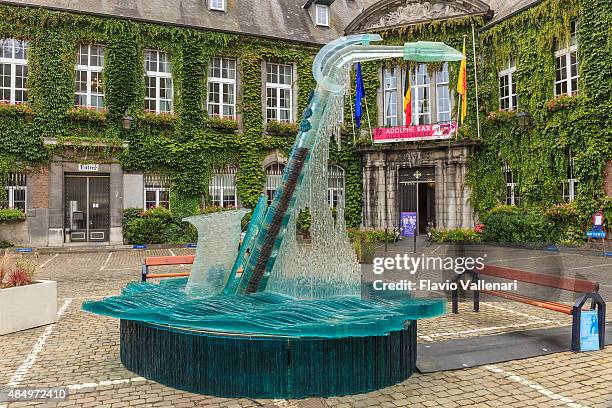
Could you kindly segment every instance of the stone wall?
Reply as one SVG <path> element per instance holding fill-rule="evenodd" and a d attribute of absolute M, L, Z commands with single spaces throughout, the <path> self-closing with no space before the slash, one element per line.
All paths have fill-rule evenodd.
<path fill-rule="evenodd" d="M 386 144 L 382 150 L 375 147 L 362 150 L 364 166 L 363 172 L 364 196 L 363 225 L 367 228 L 397 228 L 399 223 L 398 176 L 401 169 L 431 167 L 435 168 L 435 227 L 444 229 L 459 228 L 471 228 L 474 224 L 473 211 L 469 202 L 470 192 L 466 184 L 467 161 L 475 142 L 457 143 L 438 142 L 440 143 L 403 145 L 398 147 Z"/>

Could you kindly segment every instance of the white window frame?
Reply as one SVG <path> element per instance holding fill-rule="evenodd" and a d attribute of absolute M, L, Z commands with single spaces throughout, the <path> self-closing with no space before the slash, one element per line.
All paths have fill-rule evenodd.
<path fill-rule="evenodd" d="M 345 169 L 338 165 L 334 164 L 328 164 L 328 203 L 331 208 L 337 208 L 338 206 L 342 206 L 344 202 L 346 173 Z M 334 205 L 334 197 L 338 197 L 336 205 Z"/>
<path fill-rule="evenodd" d="M 220 207 L 225 208 L 226 194 L 234 197 L 233 204 L 230 205 L 238 209 L 239 203 L 236 182 L 237 169 L 233 166 L 229 166 L 223 169 L 217 169 L 212 174 L 209 183 L 209 194 L 211 198 L 211 204 Z M 229 183 L 224 183 L 228 179 L 232 181 Z M 219 196 L 218 200 L 213 199 L 215 196 Z"/>
<path fill-rule="evenodd" d="M 236 119 L 236 105 L 237 83 L 237 60 L 231 58 L 215 57 L 210 60 L 207 81 L 207 110 L 209 115 L 212 116 L 211 110 L 211 106 L 215 105 L 219 107 L 219 114 L 213 114 L 222 118 L 227 118 Z M 233 78 L 223 78 L 223 64 L 231 62 L 234 63 Z M 211 92 L 211 85 L 218 84 L 219 88 L 219 102 L 213 102 L 210 100 Z M 225 85 L 233 87 L 233 95 L 232 100 L 228 103 L 225 102 L 224 97 L 225 94 L 223 89 Z M 215 77 L 211 75 L 212 71 L 212 65 L 215 60 L 219 60 L 220 66 L 221 77 Z M 231 115 L 224 115 L 224 106 L 229 106 L 234 113 Z M 230 71 L 228 67 L 228 72 Z"/>
<path fill-rule="evenodd" d="M 103 84 L 100 85 L 102 90 L 101 94 L 92 92 L 92 74 L 95 73 L 99 74 L 101 79 L 103 74 L 104 66 L 104 46 L 96 44 L 79 44 L 77 47 L 77 62 L 75 65 L 75 86 L 78 79 L 77 74 L 80 70 L 86 72 L 86 90 L 84 93 L 75 91 L 75 95 L 85 96 L 86 100 L 86 105 L 77 105 L 75 99 L 75 106 L 90 108 L 94 108 L 99 111 L 106 109 L 105 108 L 105 97 Z M 101 51 L 100 57 L 101 59 L 101 65 L 99 66 L 90 65 L 91 59 L 91 52 L 92 46 L 100 47 Z M 81 65 L 79 55 L 80 47 L 87 47 L 87 53 L 88 65 Z M 92 106 L 92 98 L 93 96 L 102 98 L 102 106 Z"/>
<path fill-rule="evenodd" d="M 579 91 L 579 82 L 580 74 L 579 69 L 580 65 L 579 52 L 578 54 L 579 47 L 577 34 L 578 28 L 578 22 L 572 22 L 572 31 L 570 42 L 567 47 L 558 50 L 554 52 L 555 60 L 555 70 L 554 93 L 555 96 L 568 95 L 577 95 Z M 557 62 L 560 60 L 564 60 L 565 64 L 564 71 L 565 69 L 565 79 L 557 80 L 556 73 L 557 75 Z M 572 55 L 575 55 L 576 59 L 576 75 L 572 76 L 572 65 L 571 63 Z M 561 84 L 565 83 L 568 92 L 557 92 L 557 85 Z M 576 83 L 576 88 L 573 90 L 572 83 L 574 79 Z M 560 41 L 556 46 L 560 49 Z M 572 42 L 576 42 L 573 45 Z"/>
<path fill-rule="evenodd" d="M 448 123 L 452 121 L 452 102 L 450 88 L 450 75 L 447 62 L 444 62 L 442 66 L 442 70 L 436 72 L 434 76 L 435 82 L 434 86 L 435 92 L 435 96 L 436 106 L 436 112 L 435 112 L 437 123 Z M 448 98 L 448 110 L 442 110 L 441 105 L 442 100 L 441 97 L 442 93 L 439 90 L 446 88 Z M 442 120 L 441 116 L 444 114 L 448 114 L 448 120 Z M 445 80 L 440 80 L 441 73 L 445 73 Z"/>
<path fill-rule="evenodd" d="M 516 85 L 514 77 L 514 73 L 516 72 L 516 65 L 510 62 L 507 68 L 499 72 L 498 79 L 499 77 L 499 109 L 505 111 L 513 111 L 517 110 L 518 106 L 518 98 L 516 89 Z M 502 79 L 507 80 L 508 94 L 505 96 L 502 95 Z M 507 102 L 508 109 L 503 107 L 504 101 L 508 101 Z M 514 102 L 516 99 L 516 103 Z"/>
<path fill-rule="evenodd" d="M 266 123 L 273 120 L 281 122 L 291 123 L 294 121 L 293 92 L 293 84 L 295 83 L 294 72 L 294 64 L 287 64 L 271 62 L 266 62 L 266 77 L 265 112 Z M 278 66 L 280 71 L 280 66 L 288 67 L 290 68 L 291 78 L 290 84 L 284 84 L 268 82 L 268 75 L 272 66 Z M 280 107 L 281 95 L 281 90 L 288 90 L 289 98 L 289 120 L 281 120 L 280 117 L 281 117 L 280 113 L 288 109 Z M 268 89 L 276 89 L 276 107 L 268 107 Z M 276 110 L 276 118 L 268 118 L 268 110 Z"/>
<path fill-rule="evenodd" d="M 569 160 L 568 167 L 568 172 L 566 181 L 563 184 L 563 198 L 565 202 L 571 202 L 575 201 L 577 189 L 577 185 L 579 181 L 575 176 L 574 171 L 574 158 L 570 153 L 568 159 Z"/>
<path fill-rule="evenodd" d="M 155 78 L 155 86 L 156 94 L 154 98 L 146 97 L 146 89 L 145 90 L 145 101 L 150 100 L 155 100 L 155 113 L 158 114 L 164 113 L 171 114 L 174 110 L 174 87 L 172 75 L 172 70 L 171 59 L 169 53 L 159 50 L 147 49 L 149 50 L 145 50 L 145 88 L 146 88 L 146 77 Z M 170 101 L 170 111 L 161 110 L 162 101 L 161 94 L 161 79 L 169 79 L 170 87 L 170 98 L 163 98 L 164 103 Z M 146 54 L 150 52 L 156 53 L 157 63 L 157 71 L 150 71 L 146 69 Z M 168 72 L 159 72 L 159 55 L 164 54 L 168 56 Z M 154 113 L 152 110 L 147 111 Z"/>
<path fill-rule="evenodd" d="M 517 206 L 520 202 L 520 197 L 517 193 L 518 185 L 515 175 L 515 173 L 512 168 L 508 165 L 504 165 L 502 169 L 506 186 L 506 205 Z M 510 181 L 508 182 L 507 174 L 511 175 L 510 176 Z M 508 189 L 510 189 L 510 195 L 508 195 Z"/>
<path fill-rule="evenodd" d="M 330 6 L 321 4 L 315 4 L 315 20 L 317 26 L 330 27 Z"/>
<path fill-rule="evenodd" d="M 211 10 L 222 11 L 226 12 L 226 0 L 209 0 L 209 9 Z"/>
<path fill-rule="evenodd" d="M 399 126 L 398 118 L 400 113 L 399 110 L 399 97 L 400 93 L 397 85 L 401 82 L 401 70 L 399 67 L 383 68 L 383 114 L 384 126 L 390 126 L 388 127 Z M 392 78 L 395 78 L 395 86 L 392 86 Z M 395 95 L 395 102 L 391 101 Z M 404 114 L 402 109 L 402 116 L 406 116 Z M 403 99 L 403 89 L 402 91 L 402 101 Z M 393 105 L 396 108 L 393 110 Z M 402 106 L 403 108 L 403 100 L 402 102 Z"/>
<path fill-rule="evenodd" d="M 156 208 L 160 207 L 160 202 L 163 202 L 160 199 L 160 192 L 167 192 L 168 194 L 167 207 L 163 206 L 165 208 L 170 209 L 170 189 L 171 185 L 168 177 L 167 176 L 151 174 L 144 174 L 144 187 L 143 208 L 146 210 L 152 208 Z M 155 207 L 147 207 L 147 192 L 155 192 Z M 147 185 L 148 182 L 153 185 Z M 167 200 L 163 200 L 164 202 Z"/>
<path fill-rule="evenodd" d="M 411 75 L 411 89 L 413 105 L 412 108 L 412 124 L 415 125 L 432 124 L 431 119 L 433 115 L 431 102 L 432 98 L 432 78 L 429 74 L 427 64 L 416 64 L 412 70 Z M 425 77 L 429 81 L 420 85 L 417 80 L 418 79 L 417 70 L 421 68 L 425 68 Z M 425 100 L 429 109 L 427 112 L 422 112 L 419 108 L 419 104 L 424 104 Z M 419 89 L 424 89 L 426 92 L 428 97 L 419 98 Z M 421 117 L 428 118 L 429 116 L 429 120 L 425 119 L 421 124 Z"/>
<path fill-rule="evenodd" d="M 14 38 L 2 38 L 2 44 L 0 44 L 1 49 L 4 41 L 13 41 L 12 46 L 12 55 L 10 58 L 0 57 L 0 64 L 5 64 L 10 66 L 11 71 L 10 88 L 4 87 L 0 88 L 3 90 L 10 89 L 10 98 L 6 101 L 11 104 L 22 103 L 27 103 L 28 98 L 27 95 L 28 91 L 27 84 L 27 79 L 29 74 L 28 59 L 27 55 L 29 50 L 29 43 L 25 40 L 22 41 Z M 25 69 L 26 74 L 24 78 L 24 88 L 16 88 L 16 67 L 21 65 L 23 73 Z M 16 41 L 19 41 L 24 49 L 25 58 L 15 58 L 15 47 L 14 45 Z M 18 90 L 24 92 L 26 96 L 24 101 L 16 101 L 16 93 Z"/>
<path fill-rule="evenodd" d="M 8 183 L 13 182 L 12 185 L 5 185 L 6 194 L 7 194 L 5 202 L 7 203 L 7 208 L 15 209 L 15 191 L 24 191 L 24 201 L 20 200 L 17 202 L 23 202 L 24 206 L 23 211 L 26 212 L 27 208 L 27 174 L 23 173 L 10 173 L 7 181 Z"/>
<path fill-rule="evenodd" d="M 283 163 L 276 162 L 270 164 L 265 168 L 266 178 L 266 184 L 264 192 L 268 198 L 268 202 L 271 203 L 276 192 L 276 191 L 280 185 L 283 173 L 285 169 L 285 164 Z"/>

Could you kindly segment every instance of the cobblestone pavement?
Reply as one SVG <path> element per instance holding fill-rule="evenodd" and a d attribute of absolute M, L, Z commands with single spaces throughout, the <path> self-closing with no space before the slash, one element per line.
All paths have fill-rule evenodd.
<path fill-rule="evenodd" d="M 60 299 L 57 306 L 64 312 L 55 325 L 33 329 L 0 337 L 0 389 L 10 382 L 26 387 L 69 386 L 70 396 L 66 402 L 41 404 L 37 406 L 119 407 L 132 406 L 150 407 L 155 406 L 189 407 L 196 406 L 225 407 L 283 407 L 287 408 L 350 407 L 537 407 L 612 408 L 612 348 L 590 353 L 560 353 L 522 360 L 461 370 L 415 375 L 402 383 L 371 393 L 343 397 L 294 401 L 275 400 L 226 399 L 181 392 L 139 377 L 124 368 L 119 361 L 119 327 L 117 320 L 83 313 L 80 309 L 82 301 L 117 294 L 126 283 L 139 279 L 140 267 L 144 256 L 176 255 L 194 253 L 188 249 L 160 249 L 149 251 L 136 250 L 112 252 L 27 255 L 42 267 L 38 278 L 57 280 Z M 419 342 L 430 342 L 522 330 L 568 325 L 571 321 L 568 316 L 528 306 L 485 299 L 480 313 L 471 313 L 469 302 L 462 302 L 458 316 L 451 314 L 419 322 Z M 531 270 L 555 272 L 560 271 L 565 276 L 577 276 L 600 281 L 604 298 L 612 302 L 612 259 L 571 254 L 553 254 L 542 251 L 500 248 L 487 248 L 488 262 Z M 423 249 L 425 253 L 445 254 L 449 248 L 434 245 Z M 385 281 L 404 278 L 401 274 L 392 272 L 384 276 Z M 31 406 L 38 404 L 32 402 L 9 403 L 8 407 Z M 392 247 L 389 253 L 400 252 L 406 248 Z"/>

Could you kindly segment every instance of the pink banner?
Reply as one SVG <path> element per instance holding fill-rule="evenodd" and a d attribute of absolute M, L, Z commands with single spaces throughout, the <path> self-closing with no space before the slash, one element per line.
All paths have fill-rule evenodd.
<path fill-rule="evenodd" d="M 375 128 L 373 138 L 374 143 L 382 143 L 401 142 L 412 141 L 435 140 L 443 140 L 452 138 L 457 132 L 457 122 L 451 122 L 449 123 L 412 126 L 407 126 L 384 128 Z"/>

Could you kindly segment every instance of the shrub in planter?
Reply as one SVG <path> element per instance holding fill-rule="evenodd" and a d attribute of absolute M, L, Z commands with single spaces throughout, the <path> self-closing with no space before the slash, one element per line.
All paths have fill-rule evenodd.
<path fill-rule="evenodd" d="M 312 223 L 312 217 L 309 208 L 305 208 L 299 212 L 296 222 L 296 228 L 299 233 L 301 233 L 304 239 L 308 239 L 310 236 L 310 230 Z"/>
<path fill-rule="evenodd" d="M 438 243 L 477 243 L 481 242 L 481 234 L 472 229 L 459 228 L 455 229 L 446 230 L 432 229 L 432 240 Z"/>
<path fill-rule="evenodd" d="M 485 225 L 482 237 L 483 241 L 489 242 L 510 243 L 521 243 L 525 244 L 534 243 L 548 243 L 557 241 L 556 232 L 553 226 L 550 225 L 544 214 L 538 211 L 524 212 L 517 209 L 511 209 L 499 207 L 482 217 L 482 220 Z"/>
<path fill-rule="evenodd" d="M 0 249 L 4 249 L 13 247 L 15 245 L 9 241 L 5 240 L 1 240 L 3 241 L 0 241 Z"/>
<path fill-rule="evenodd" d="M 0 335 L 1 335 L 53 323 L 57 321 L 57 286 L 55 281 L 34 280 L 33 276 L 37 268 L 35 264 L 21 257 L 6 255 L 0 261 Z"/>
<path fill-rule="evenodd" d="M 137 209 L 128 209 L 124 211 L 123 229 L 123 233 L 125 241 L 130 244 L 148 244 L 179 243 L 194 242 L 197 238 L 197 233 L 194 227 L 189 224 L 182 221 L 182 218 L 175 217 L 171 211 L 162 207 L 158 207 L 144 211 Z"/>
<path fill-rule="evenodd" d="M 0 289 L 6 288 L 10 288 L 29 285 L 34 283 L 33 277 L 36 271 L 36 265 L 33 263 L 23 258 L 16 258 L 15 256 L 5 255 L 0 262 Z"/>
<path fill-rule="evenodd" d="M 354 228 L 348 228 L 347 231 L 349 238 L 353 241 L 362 240 L 366 242 L 380 243 L 384 243 L 385 241 L 389 243 L 396 242 L 399 238 L 399 232 L 391 230 L 365 230 Z"/>
<path fill-rule="evenodd" d="M 11 222 L 15 221 L 24 220 L 25 218 L 25 214 L 21 209 L 1 208 L 0 209 L 0 223 Z"/>

